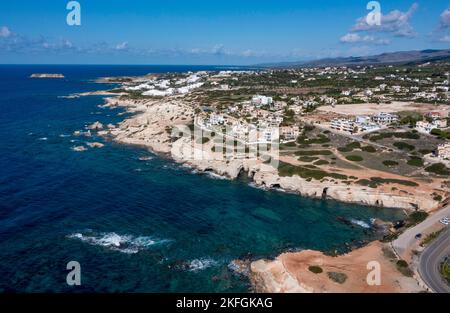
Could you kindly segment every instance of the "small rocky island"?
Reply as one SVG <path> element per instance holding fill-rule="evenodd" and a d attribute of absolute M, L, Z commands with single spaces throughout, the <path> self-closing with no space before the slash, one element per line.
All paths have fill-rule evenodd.
<path fill-rule="evenodd" d="M 57 73 L 53 74 L 47 73 L 35 73 L 30 76 L 30 78 L 52 78 L 57 79 L 55 78 L 61 79 L 59 78 L 64 78 L 66 77 L 62 74 Z"/>

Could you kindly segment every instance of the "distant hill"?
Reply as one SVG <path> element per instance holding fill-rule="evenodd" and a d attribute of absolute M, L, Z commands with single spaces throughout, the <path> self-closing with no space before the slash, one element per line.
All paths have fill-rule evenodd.
<path fill-rule="evenodd" d="M 397 64 L 420 63 L 444 60 L 450 60 L 450 49 L 442 50 L 437 50 L 427 49 L 429 50 L 413 51 L 406 51 L 387 53 L 371 56 L 352 57 L 328 58 L 311 61 L 299 62 L 288 62 L 265 64 L 260 64 L 259 67 L 280 68 L 318 67 L 327 66 L 347 66 L 370 65 Z"/>

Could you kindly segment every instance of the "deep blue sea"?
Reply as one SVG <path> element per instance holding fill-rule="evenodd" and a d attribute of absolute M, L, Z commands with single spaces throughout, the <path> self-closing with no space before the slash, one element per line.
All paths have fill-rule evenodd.
<path fill-rule="evenodd" d="M 403 217 L 400 211 L 309 199 L 277 191 L 266 191 L 251 187 L 246 180 L 233 181 L 214 179 L 207 175 L 195 174 L 190 170 L 140 148 L 120 145 L 97 138 L 75 137 L 73 133 L 98 120 L 104 123 L 117 123 L 126 117 L 117 115 L 123 110 L 98 108 L 103 102 L 101 97 L 62 98 L 72 93 L 111 88 L 112 85 L 97 84 L 93 80 L 98 77 L 120 75 L 137 75 L 160 72 L 217 69 L 212 67 L 172 66 L 0 66 L 0 292 L 245 292 L 249 290 L 248 280 L 228 267 L 232 259 L 273 257 L 286 250 L 317 249 L 325 251 L 336 249 L 343 250 L 349 245 L 375 238 L 376 234 L 365 226 L 375 216 L 389 221 Z M 66 264 L 73 260 L 81 263 L 81 286 L 71 287 L 66 284 Z M 86 141 L 103 141 L 105 148 L 74 152 L 71 148 Z M 64 73 L 65 79 L 29 79 L 31 73 Z M 337 217 L 360 222 L 350 225 L 340 222 Z"/>

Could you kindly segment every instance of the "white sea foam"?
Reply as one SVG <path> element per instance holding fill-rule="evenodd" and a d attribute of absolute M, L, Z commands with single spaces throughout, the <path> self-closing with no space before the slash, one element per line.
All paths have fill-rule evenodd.
<path fill-rule="evenodd" d="M 195 259 L 189 262 L 188 267 L 189 271 L 195 272 L 203 270 L 207 268 L 208 268 L 219 265 L 219 262 L 211 258 L 202 258 L 198 259 Z"/>
<path fill-rule="evenodd" d="M 63 138 L 70 137 L 70 135 L 66 134 L 60 134 L 59 137 Z"/>
<path fill-rule="evenodd" d="M 207 173 L 210 178 L 222 180 L 228 180 L 229 178 L 225 176 L 220 175 L 213 172 L 207 172 Z"/>
<path fill-rule="evenodd" d="M 257 183 L 251 182 L 247 185 L 253 188 L 264 190 L 268 190 L 268 188 L 264 186 L 256 184 Z"/>
<path fill-rule="evenodd" d="M 168 242 L 168 240 L 159 240 L 151 237 L 145 236 L 140 236 L 136 237 L 131 235 L 120 235 L 112 232 L 110 233 L 88 233 L 90 234 L 75 233 L 68 236 L 68 238 L 81 240 L 92 245 L 101 246 L 108 248 L 111 250 L 117 251 L 128 254 L 133 254 L 137 253 L 142 250 L 147 249 L 152 246 Z"/>
<path fill-rule="evenodd" d="M 49 139 L 46 137 L 40 137 L 42 138 L 38 138 L 38 140 L 42 141 L 46 141 Z"/>
<path fill-rule="evenodd" d="M 371 228 L 371 226 L 365 222 L 360 220 L 352 219 L 350 221 L 351 223 L 367 229 Z"/>
<path fill-rule="evenodd" d="M 151 156 L 142 156 L 144 157 L 139 157 L 139 160 L 142 161 L 148 161 L 153 159 L 153 157 Z"/>

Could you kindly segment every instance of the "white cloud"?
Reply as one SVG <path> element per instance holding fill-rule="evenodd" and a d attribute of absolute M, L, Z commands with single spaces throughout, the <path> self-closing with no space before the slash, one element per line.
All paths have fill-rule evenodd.
<path fill-rule="evenodd" d="M 450 28 L 450 5 L 448 8 L 441 13 L 440 18 L 440 27 L 441 29 L 445 29 Z"/>
<path fill-rule="evenodd" d="M 227 54 L 227 52 L 226 52 L 223 44 L 218 44 L 214 46 L 211 51 L 212 54 L 216 54 L 218 55 L 223 54 Z"/>
<path fill-rule="evenodd" d="M 415 37 L 416 33 L 410 23 L 410 21 L 413 15 L 418 8 L 418 4 L 414 3 L 408 10 L 409 11 L 403 12 L 398 10 L 394 10 L 385 15 L 381 16 L 381 25 L 369 25 L 366 20 L 366 16 L 357 19 L 356 24 L 352 27 L 351 32 L 358 32 L 365 31 L 390 33 L 395 36 L 402 37 Z"/>
<path fill-rule="evenodd" d="M 129 47 L 128 42 L 125 41 L 125 42 L 120 43 L 116 45 L 115 49 L 120 51 L 127 50 L 128 50 Z"/>
<path fill-rule="evenodd" d="M 386 45 L 390 43 L 391 42 L 387 39 L 377 38 L 373 36 L 368 35 L 362 36 L 356 33 L 348 33 L 340 38 L 341 43 L 367 43 L 381 45 Z"/>
<path fill-rule="evenodd" d="M 450 43 L 450 35 L 446 35 L 439 39 L 440 42 L 449 43 Z"/>
<path fill-rule="evenodd" d="M 340 38 L 340 41 L 344 43 L 354 43 L 359 42 L 361 41 L 361 37 L 358 34 L 354 33 L 349 33 Z"/>
<path fill-rule="evenodd" d="M 10 37 L 12 33 L 11 33 L 10 29 L 6 26 L 2 26 L 1 28 L 0 26 L 0 38 L 6 38 Z"/>

